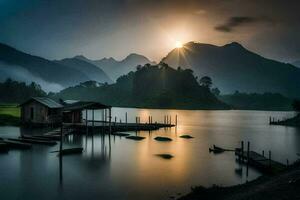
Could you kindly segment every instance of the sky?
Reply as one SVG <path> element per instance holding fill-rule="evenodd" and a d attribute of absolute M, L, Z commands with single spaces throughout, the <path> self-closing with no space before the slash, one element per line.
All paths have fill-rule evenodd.
<path fill-rule="evenodd" d="M 60 59 L 77 55 L 83 55 L 92 59 L 99 59 L 105 57 L 112 57 L 121 60 L 131 53 L 143 54 L 151 60 L 158 61 L 174 48 L 179 41 L 183 43 L 191 41 L 220 45 L 235 41 L 240 43 L 247 48 L 266 57 L 286 62 L 291 62 L 295 60 L 300 60 L 300 11 L 300 1 L 293 0 L 173 0 L 61 0 L 0 0 L 0 42 L 10 45 L 25 52 L 51 59 Z"/>

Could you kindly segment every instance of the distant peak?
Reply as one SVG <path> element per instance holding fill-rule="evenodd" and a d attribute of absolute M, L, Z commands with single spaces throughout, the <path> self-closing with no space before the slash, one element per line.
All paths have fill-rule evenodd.
<path fill-rule="evenodd" d="M 126 61 L 126 59 L 137 58 L 141 58 L 148 59 L 144 56 L 136 53 L 132 53 L 128 55 L 125 59 Z"/>
<path fill-rule="evenodd" d="M 113 57 L 109 57 L 109 58 L 106 57 L 100 60 L 105 61 L 110 61 L 115 62 L 116 61 Z"/>
<path fill-rule="evenodd" d="M 222 47 L 231 47 L 240 48 L 244 48 L 240 43 L 236 42 L 232 42 L 232 43 L 227 44 Z"/>
<path fill-rule="evenodd" d="M 73 58 L 80 59 L 88 59 L 83 55 L 76 55 L 78 56 L 74 56 Z"/>

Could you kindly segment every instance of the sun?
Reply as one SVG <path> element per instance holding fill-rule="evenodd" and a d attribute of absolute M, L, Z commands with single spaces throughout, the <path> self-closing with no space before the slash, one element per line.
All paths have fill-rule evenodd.
<path fill-rule="evenodd" d="M 180 41 L 176 41 L 175 43 L 175 47 L 178 48 L 182 48 L 183 46 L 182 42 Z"/>

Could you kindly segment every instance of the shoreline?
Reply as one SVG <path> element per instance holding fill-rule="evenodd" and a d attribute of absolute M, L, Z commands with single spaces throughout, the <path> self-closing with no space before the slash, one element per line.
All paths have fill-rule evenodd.
<path fill-rule="evenodd" d="M 206 188 L 201 186 L 193 187 L 190 193 L 177 199 L 180 200 L 203 200 L 207 199 L 212 200 L 249 200 L 253 199 L 258 200 L 272 199 L 273 200 L 296 199 L 300 199 L 300 161 L 298 160 L 286 170 L 276 175 L 271 176 L 263 175 L 252 181 L 242 184 L 231 186 L 226 187 L 216 186 L 215 185 L 209 188 Z"/>

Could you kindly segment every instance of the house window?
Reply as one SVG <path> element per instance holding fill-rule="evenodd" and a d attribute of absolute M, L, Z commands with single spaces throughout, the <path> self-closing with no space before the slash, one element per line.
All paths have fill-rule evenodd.
<path fill-rule="evenodd" d="M 30 119 L 33 120 L 34 116 L 34 108 L 32 106 L 30 109 Z"/>

